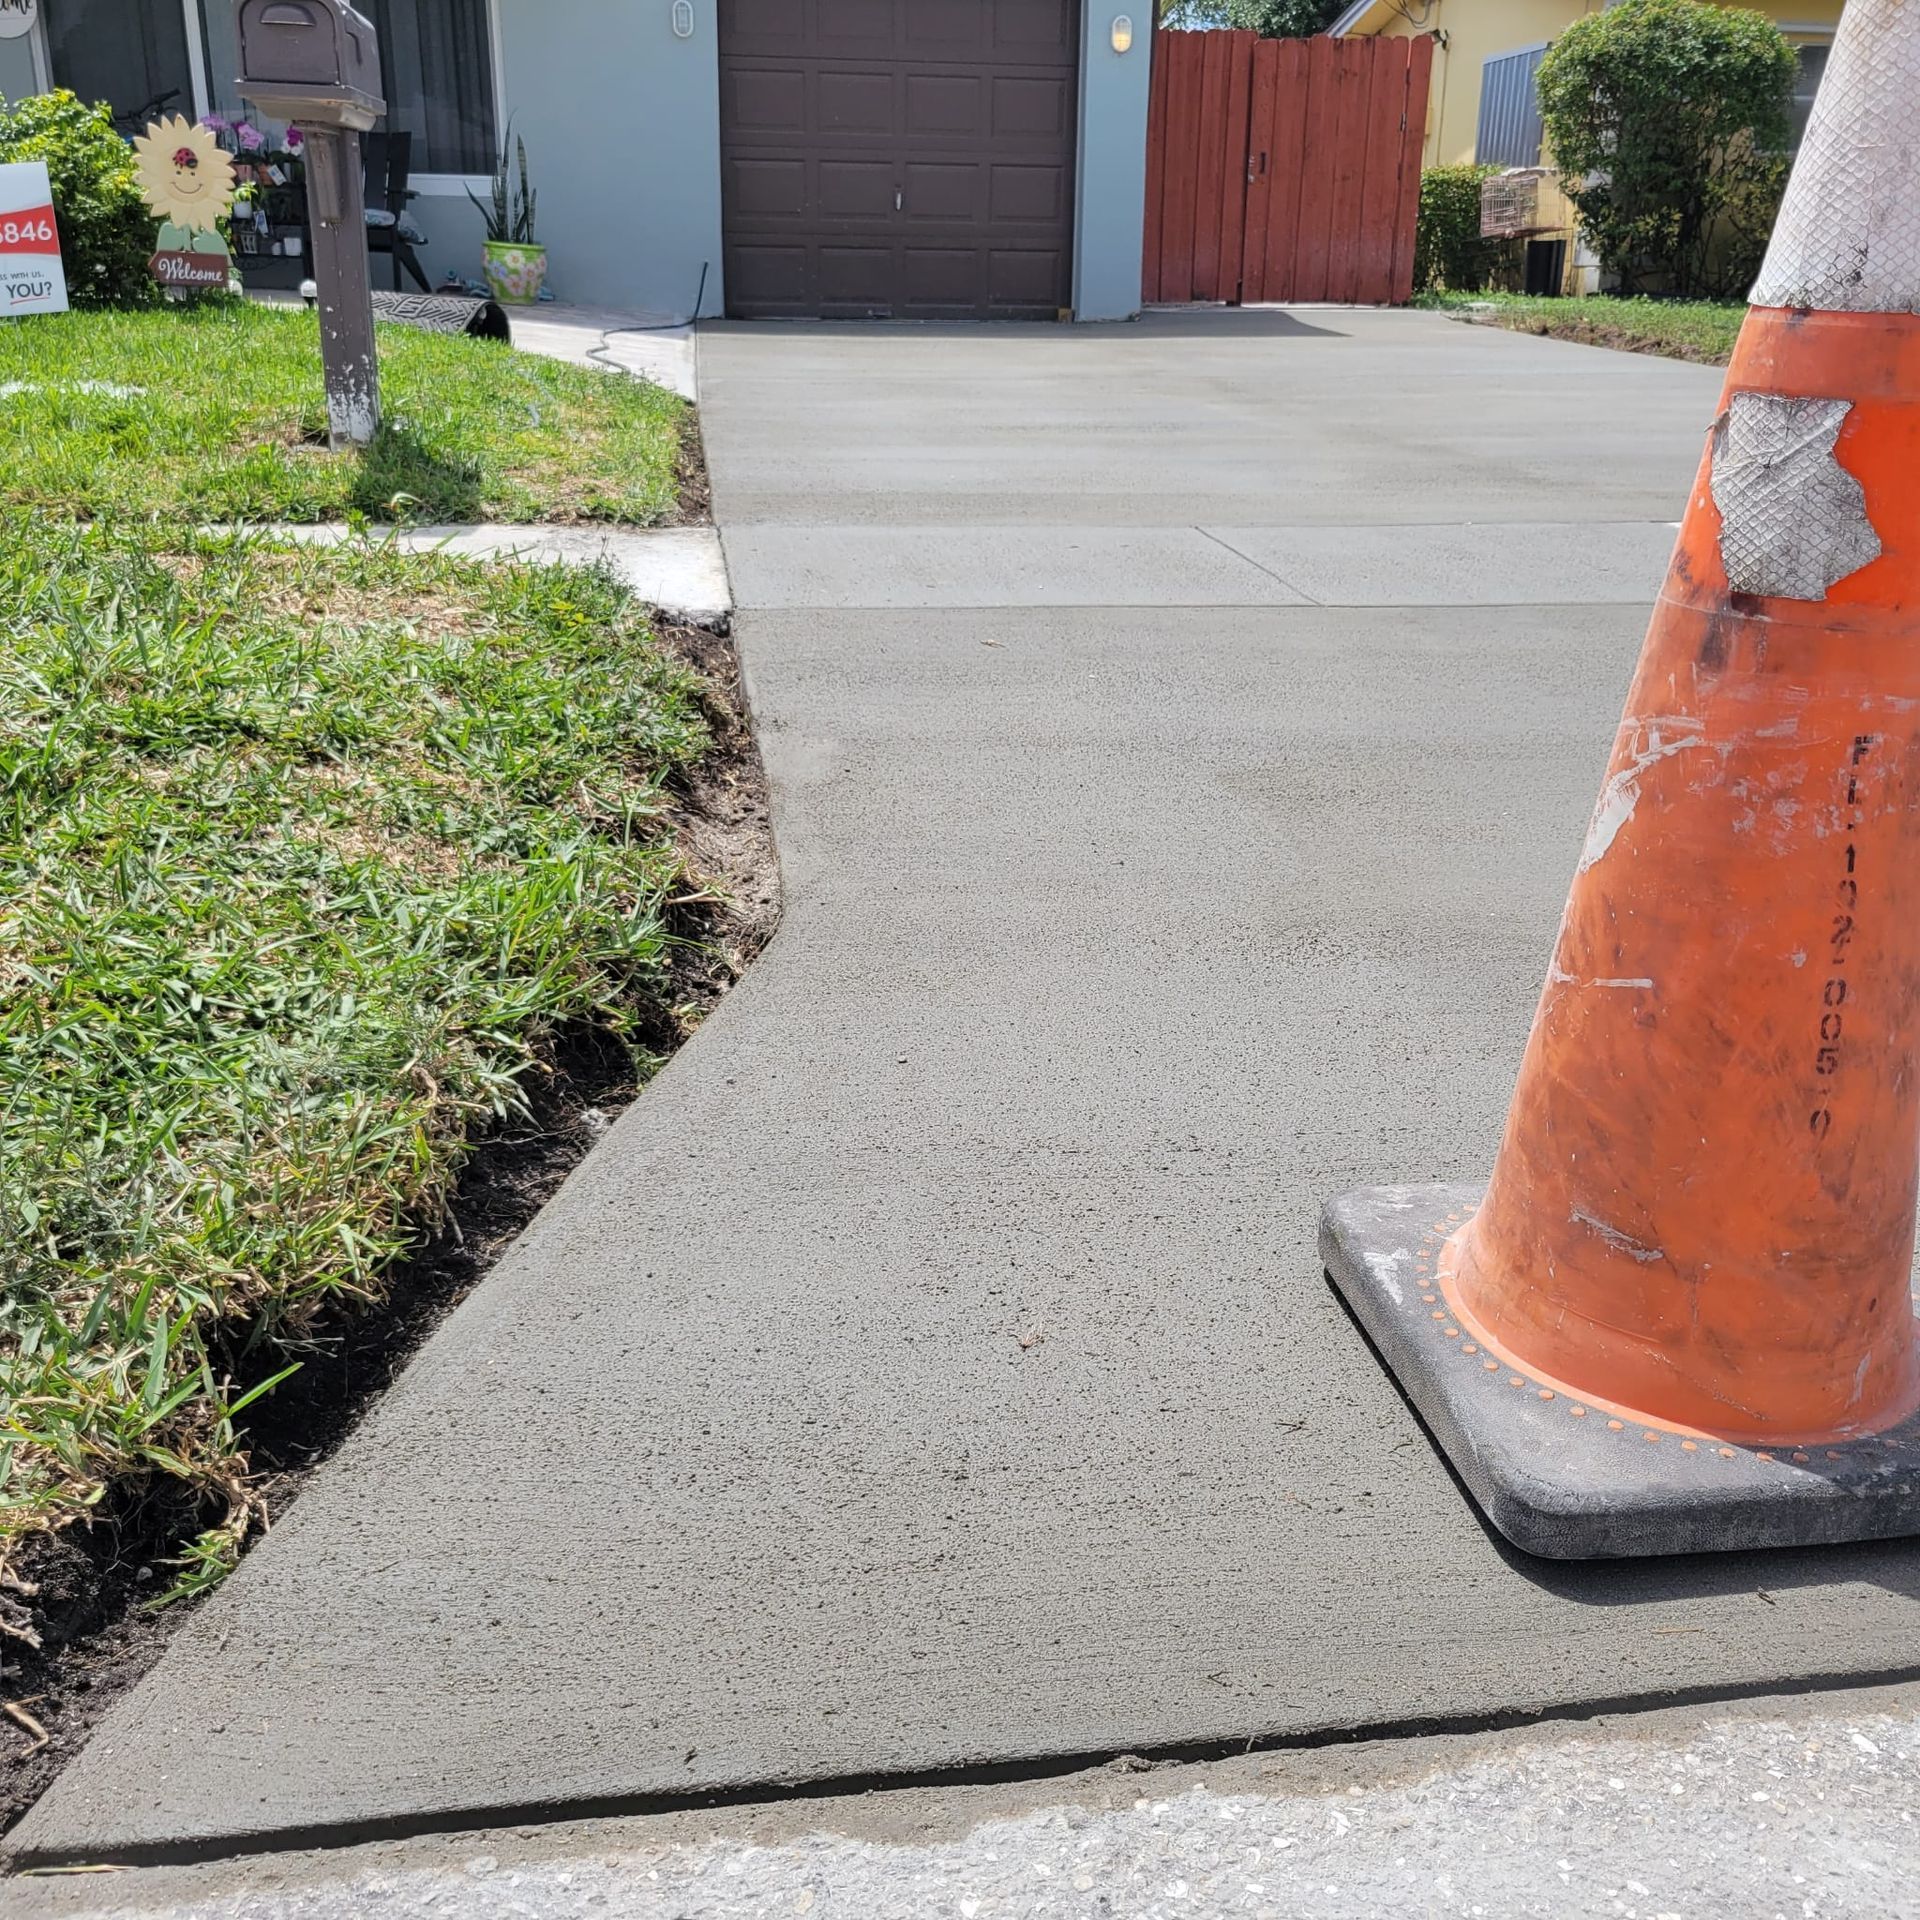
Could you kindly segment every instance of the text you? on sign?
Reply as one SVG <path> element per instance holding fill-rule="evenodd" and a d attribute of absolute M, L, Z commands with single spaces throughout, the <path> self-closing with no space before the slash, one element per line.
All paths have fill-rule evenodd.
<path fill-rule="evenodd" d="M 0 163 L 0 317 L 66 311 L 68 304 L 67 289 L 47 169 L 43 161 Z"/>

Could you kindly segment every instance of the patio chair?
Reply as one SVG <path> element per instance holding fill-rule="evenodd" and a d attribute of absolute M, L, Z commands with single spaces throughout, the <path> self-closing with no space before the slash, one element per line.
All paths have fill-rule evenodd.
<path fill-rule="evenodd" d="M 423 294 L 432 291 L 414 250 L 427 240 L 407 216 L 407 206 L 416 195 L 409 188 L 412 134 L 405 131 L 371 132 L 363 138 L 367 241 L 370 255 L 387 254 L 391 259 L 392 288 L 401 291 L 403 267 Z"/>

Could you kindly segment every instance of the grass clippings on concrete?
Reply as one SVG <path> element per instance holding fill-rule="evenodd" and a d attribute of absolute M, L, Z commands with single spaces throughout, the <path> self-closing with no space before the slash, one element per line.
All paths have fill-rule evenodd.
<path fill-rule="evenodd" d="M 378 328 L 384 415 L 380 437 L 364 452 L 329 452 L 316 318 L 304 309 L 225 300 L 135 312 L 94 312 L 16 319 L 0 332 L 0 503 L 81 518 L 133 517 L 192 522 L 316 522 L 361 515 L 379 521 L 594 521 L 649 525 L 673 520 L 687 402 L 652 383 L 516 351 L 500 344 L 388 325 Z"/>
<path fill-rule="evenodd" d="M 1702 364 L 1723 365 L 1728 361 L 1747 307 L 1739 303 L 1675 302 L 1598 295 L 1585 298 L 1551 298 L 1503 293 L 1441 293 L 1421 295 L 1415 304 L 1441 310 L 1472 321 L 1597 346 L 1669 357 Z"/>
<path fill-rule="evenodd" d="M 563 1033 L 589 1027 L 632 1050 L 644 1075 L 648 1035 L 677 1026 L 668 1002 L 672 901 L 694 891 L 668 821 L 669 783 L 691 775 L 710 740 L 700 679 L 659 644 L 638 607 L 608 575 L 572 568 L 502 567 L 360 546 L 290 552 L 235 538 L 156 555 L 133 530 L 68 526 L 20 514 L 0 517 L 0 1473 L 0 1578 L 27 1540 L 71 1523 L 130 1485 L 164 1482 L 201 1502 L 202 1534 L 154 1591 L 192 1592 L 220 1576 L 256 1516 L 239 1427 L 251 1382 L 272 1382 L 323 1309 L 379 1298 L 387 1271 L 432 1229 L 476 1136 L 519 1110 Z M 27 1611 L 0 1594 L 0 1626 L 30 1633 Z"/>

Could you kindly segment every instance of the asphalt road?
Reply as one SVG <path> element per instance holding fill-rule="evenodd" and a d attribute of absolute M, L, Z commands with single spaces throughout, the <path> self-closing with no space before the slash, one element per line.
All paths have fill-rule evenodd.
<path fill-rule="evenodd" d="M 1478 1735 L 1247 1756 L 1202 1766 L 1112 1767 L 1045 1781 L 895 1792 L 462 1834 L 63 1881 L 15 1882 L 17 1910 L 39 1920 L 359 1920 L 364 1916 L 446 1916 L 451 1920 L 764 1920 L 1414 1920 L 1889 1920 L 1912 1912 L 1920 1849 L 1914 1786 L 1920 1755 L 1920 1692 L 1911 1686 Z"/>

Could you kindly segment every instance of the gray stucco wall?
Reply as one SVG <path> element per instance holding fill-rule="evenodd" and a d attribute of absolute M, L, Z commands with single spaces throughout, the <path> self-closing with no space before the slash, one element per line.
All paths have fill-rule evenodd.
<path fill-rule="evenodd" d="M 1153 0 L 1086 0 L 1082 23 L 1082 75 L 1075 245 L 1075 312 L 1082 322 L 1131 318 L 1140 308 L 1151 36 L 1149 30 Z M 1133 21 L 1133 45 L 1125 55 L 1114 53 L 1111 43 L 1111 22 L 1123 12 Z"/>
<path fill-rule="evenodd" d="M 478 283 L 482 278 L 482 244 L 485 238 L 484 220 L 464 194 L 422 191 L 410 208 L 410 218 L 429 240 L 418 256 L 429 280 L 437 286 L 451 269 L 463 282 Z M 376 285 L 387 285 L 388 264 L 375 263 Z M 578 299 L 561 283 L 556 286 L 556 298 Z M 536 179 L 536 192 L 545 192 Z"/>
<path fill-rule="evenodd" d="M 30 40 L 25 36 L 0 39 L 0 97 L 12 101 L 38 92 Z"/>
<path fill-rule="evenodd" d="M 539 236 L 550 249 L 549 281 L 560 299 L 685 318 L 691 315 L 703 264 L 709 267 L 702 314 L 722 312 L 717 30 L 715 0 L 693 0 L 694 33 L 683 41 L 672 33 L 669 0 L 497 0 L 505 106 L 526 146 L 539 202 Z M 415 214 L 441 251 L 436 224 L 452 210 L 443 202 L 422 198 Z"/>

